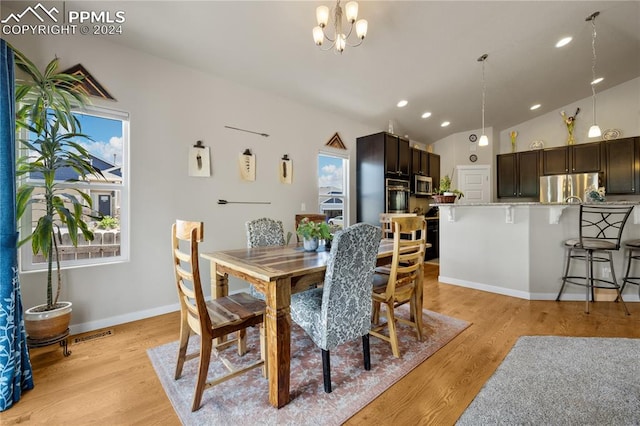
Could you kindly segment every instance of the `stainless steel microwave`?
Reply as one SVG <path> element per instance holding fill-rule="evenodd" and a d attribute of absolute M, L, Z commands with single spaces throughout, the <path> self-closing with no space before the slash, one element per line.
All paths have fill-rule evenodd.
<path fill-rule="evenodd" d="M 414 175 L 414 195 L 427 196 L 432 195 L 433 191 L 432 182 L 432 178 L 427 176 L 419 175 Z"/>

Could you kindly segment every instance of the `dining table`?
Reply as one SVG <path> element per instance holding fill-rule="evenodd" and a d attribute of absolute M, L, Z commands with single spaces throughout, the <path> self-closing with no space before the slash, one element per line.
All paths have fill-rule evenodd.
<path fill-rule="evenodd" d="M 312 285 L 323 281 L 329 252 L 325 250 L 305 251 L 300 243 L 290 245 L 247 248 L 201 253 L 202 257 L 210 262 L 211 278 L 211 293 L 214 298 L 228 296 L 228 275 L 234 276 L 251 284 L 260 292 L 265 295 L 266 309 L 265 317 L 267 340 L 267 354 L 270 405 L 280 408 L 287 404 L 290 399 L 291 321 L 290 310 L 291 295 L 306 290 Z M 377 264 L 382 265 L 389 264 L 393 254 L 393 239 L 382 239 L 379 246 Z M 420 307 L 423 299 L 420 292 Z"/>

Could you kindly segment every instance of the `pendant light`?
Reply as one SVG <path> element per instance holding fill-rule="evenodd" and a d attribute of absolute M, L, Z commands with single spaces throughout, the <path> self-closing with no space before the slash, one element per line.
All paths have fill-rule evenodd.
<path fill-rule="evenodd" d="M 596 33 L 595 19 L 601 13 L 598 10 L 585 19 L 587 21 L 591 21 L 592 25 L 592 78 L 590 83 L 592 91 L 593 113 L 593 125 L 589 129 L 588 133 L 588 137 L 591 138 L 600 137 L 602 133 L 600 127 L 596 123 L 596 95 L 595 91 L 596 77 L 596 56 L 595 43 L 597 34 Z"/>
<path fill-rule="evenodd" d="M 482 133 L 478 143 L 479 146 L 488 146 L 489 142 L 488 138 L 485 134 L 485 95 L 486 91 L 485 78 L 485 62 L 488 57 L 488 54 L 484 54 L 476 61 L 482 62 Z"/>

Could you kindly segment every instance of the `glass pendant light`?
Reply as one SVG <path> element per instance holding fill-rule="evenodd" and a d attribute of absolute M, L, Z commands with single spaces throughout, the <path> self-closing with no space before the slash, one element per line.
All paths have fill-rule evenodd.
<path fill-rule="evenodd" d="M 488 54 L 484 54 L 477 60 L 482 63 L 482 133 L 478 143 L 479 146 L 488 146 L 489 142 L 488 138 L 485 133 L 485 94 L 486 90 L 485 79 L 485 62 L 488 57 Z"/>
<path fill-rule="evenodd" d="M 589 129 L 588 133 L 588 137 L 591 138 L 600 137 L 602 133 L 600 128 L 597 124 L 596 119 L 596 96 L 595 92 L 596 72 L 596 55 L 595 44 L 597 33 L 596 34 L 595 19 L 601 13 L 597 11 L 586 18 L 586 21 L 591 21 L 592 25 L 592 78 L 590 83 L 592 91 L 593 113 L 593 125 Z"/>

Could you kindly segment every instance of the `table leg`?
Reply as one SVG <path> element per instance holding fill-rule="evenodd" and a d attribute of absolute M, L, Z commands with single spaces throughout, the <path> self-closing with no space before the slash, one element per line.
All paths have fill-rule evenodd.
<path fill-rule="evenodd" d="M 216 262 L 212 261 L 210 262 L 211 288 L 211 294 L 212 298 L 217 298 L 224 297 L 228 295 L 228 274 L 224 273 L 218 273 L 217 268 Z M 219 345 L 223 343 L 227 340 L 226 335 L 216 339 L 215 344 Z"/>
<path fill-rule="evenodd" d="M 269 380 L 269 400 L 272 405 L 279 408 L 289 403 L 290 371 L 290 353 L 291 325 L 290 309 L 291 291 L 291 278 L 287 277 L 268 283 L 266 290 L 266 300 L 267 304 L 266 315 Z"/>
<path fill-rule="evenodd" d="M 416 291 L 416 301 L 417 299 L 416 308 L 416 316 L 415 320 L 418 328 L 420 330 L 419 335 L 420 339 L 422 339 L 423 323 L 422 319 L 423 301 L 424 272 L 424 264 L 422 264 L 419 270 L 418 281 L 415 291 Z"/>

